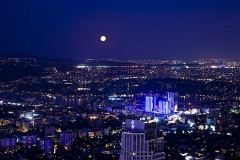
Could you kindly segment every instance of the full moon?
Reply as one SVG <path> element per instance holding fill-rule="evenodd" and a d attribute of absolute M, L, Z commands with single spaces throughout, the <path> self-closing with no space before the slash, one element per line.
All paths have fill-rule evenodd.
<path fill-rule="evenodd" d="M 101 36 L 100 40 L 103 42 L 106 41 L 106 36 Z"/>

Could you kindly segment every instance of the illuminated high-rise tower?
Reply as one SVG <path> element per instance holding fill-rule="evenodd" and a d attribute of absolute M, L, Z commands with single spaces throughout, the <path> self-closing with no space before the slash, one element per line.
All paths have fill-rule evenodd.
<path fill-rule="evenodd" d="M 155 111 L 161 114 L 169 114 L 168 103 L 168 101 L 164 100 L 160 100 L 158 103 L 158 107 L 159 109 Z"/>
<path fill-rule="evenodd" d="M 177 111 L 177 96 L 175 96 L 176 94 L 172 92 L 166 92 L 166 99 L 156 98 L 158 97 L 152 96 L 146 96 L 145 99 L 145 111 L 148 112 L 152 112 L 156 113 L 163 114 L 167 115 L 173 113 Z"/>
<path fill-rule="evenodd" d="M 73 142 L 73 133 L 72 132 L 64 131 L 65 132 L 61 132 L 60 135 L 60 145 L 65 147 L 65 149 L 70 149 L 71 146 Z"/>
<path fill-rule="evenodd" d="M 156 97 L 154 96 L 146 96 L 145 103 L 145 111 L 150 112 L 154 111 L 155 110 L 156 102 Z"/>
<path fill-rule="evenodd" d="M 165 159 L 164 152 L 164 139 L 162 135 L 162 131 L 157 127 L 157 123 L 155 122 L 149 122 L 145 123 L 141 121 L 137 120 L 135 120 L 127 119 L 123 128 L 122 136 L 121 141 L 121 147 L 120 160 L 163 160 Z"/>
<path fill-rule="evenodd" d="M 178 93 L 174 93 L 174 112 L 177 112 L 178 110 Z"/>
<path fill-rule="evenodd" d="M 175 106 L 174 101 L 174 93 L 172 92 L 167 92 L 166 94 L 166 98 L 168 102 L 168 109 L 170 113 L 173 112 L 174 112 L 174 104 Z"/>
<path fill-rule="evenodd" d="M 52 146 L 53 148 L 52 143 L 53 142 L 52 138 L 46 138 L 41 140 L 40 139 L 40 144 L 39 145 L 41 151 L 42 149 L 45 153 L 49 154 L 47 153 L 52 153 Z"/>

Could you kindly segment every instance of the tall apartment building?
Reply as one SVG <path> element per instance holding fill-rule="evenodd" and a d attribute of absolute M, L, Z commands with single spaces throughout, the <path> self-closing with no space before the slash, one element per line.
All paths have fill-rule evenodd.
<path fill-rule="evenodd" d="M 163 160 L 165 159 L 164 152 L 164 139 L 162 135 L 162 131 L 158 127 L 156 122 L 144 122 L 137 120 L 126 119 L 123 129 L 121 141 L 121 147 L 120 160 Z"/>
<path fill-rule="evenodd" d="M 145 111 L 148 112 L 153 112 L 166 115 L 173 113 L 177 111 L 177 98 L 175 93 L 171 92 L 166 92 L 166 98 L 164 99 L 158 98 L 160 97 L 152 96 L 146 96 L 145 99 Z"/>
<path fill-rule="evenodd" d="M 60 135 L 60 145 L 66 148 L 66 149 L 70 149 L 71 146 L 73 142 L 73 133 L 72 132 L 64 131 L 65 132 L 61 132 Z"/>
<path fill-rule="evenodd" d="M 4 139 L 0 139 L 0 149 L 5 150 L 12 150 L 16 149 L 16 138 L 2 138 Z"/>
<path fill-rule="evenodd" d="M 39 148 L 40 146 L 40 150 L 44 151 L 44 153 L 52 153 L 53 147 L 53 139 L 51 138 L 44 138 L 46 139 L 41 139 L 40 141 Z"/>
<path fill-rule="evenodd" d="M 33 136 L 23 136 L 22 138 L 22 142 L 24 147 L 29 147 L 36 146 L 37 142 L 37 136 L 35 135 L 31 135 Z"/>
<path fill-rule="evenodd" d="M 174 112 L 174 110 L 175 102 L 174 104 L 175 96 L 173 92 L 167 92 L 166 95 L 167 98 L 166 98 L 168 102 L 168 107 L 169 105 L 168 110 L 171 112 L 169 113 L 173 112 Z"/>
<path fill-rule="evenodd" d="M 145 101 L 145 109 L 147 112 L 151 112 L 154 111 L 155 108 L 154 108 L 156 104 L 156 97 L 154 96 L 146 96 Z"/>
<path fill-rule="evenodd" d="M 160 100 L 158 103 L 158 107 L 157 105 L 155 110 L 157 113 L 164 114 L 169 114 L 169 112 L 168 101 L 164 100 Z"/>

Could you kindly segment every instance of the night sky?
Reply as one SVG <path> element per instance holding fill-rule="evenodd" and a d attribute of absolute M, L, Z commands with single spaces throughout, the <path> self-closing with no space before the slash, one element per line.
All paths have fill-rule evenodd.
<path fill-rule="evenodd" d="M 140 1 L 130 0 L 126 1 L 122 0 L 18 0 L 0 0 L 0 54 L 18 54 L 42 56 L 46 57 L 88 59 L 89 58 L 140 59 L 180 59 L 203 58 L 240 58 L 240 0 L 164 0 Z M 107 41 L 101 43 L 100 39 L 101 35 L 107 36 Z"/>

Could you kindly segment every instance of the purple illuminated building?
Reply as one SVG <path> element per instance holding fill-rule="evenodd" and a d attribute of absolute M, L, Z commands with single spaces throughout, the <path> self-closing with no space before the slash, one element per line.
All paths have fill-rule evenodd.
<path fill-rule="evenodd" d="M 36 146 L 37 140 L 37 136 L 33 135 L 31 136 L 23 136 L 22 138 L 22 142 L 24 147 L 29 147 Z"/>
<path fill-rule="evenodd" d="M 177 104 L 175 102 L 175 94 L 172 92 L 167 92 L 166 94 L 166 98 L 164 99 L 159 100 L 158 97 L 152 96 L 146 96 L 145 101 L 145 111 L 147 112 L 151 112 L 155 113 L 164 114 L 166 115 L 177 111 Z"/>
<path fill-rule="evenodd" d="M 4 139 L 0 139 L 0 149 L 5 150 L 14 150 L 16 147 L 16 138 L 2 138 Z"/>
<path fill-rule="evenodd" d="M 64 148 L 69 149 L 71 147 L 73 140 L 73 133 L 72 132 L 64 131 L 65 132 L 61 132 L 60 135 L 60 145 L 66 147 Z"/>
<path fill-rule="evenodd" d="M 44 151 L 44 153 L 52 153 L 53 145 L 52 146 L 53 142 L 52 138 L 47 138 L 40 140 L 40 146 L 39 144 L 40 150 Z"/>

